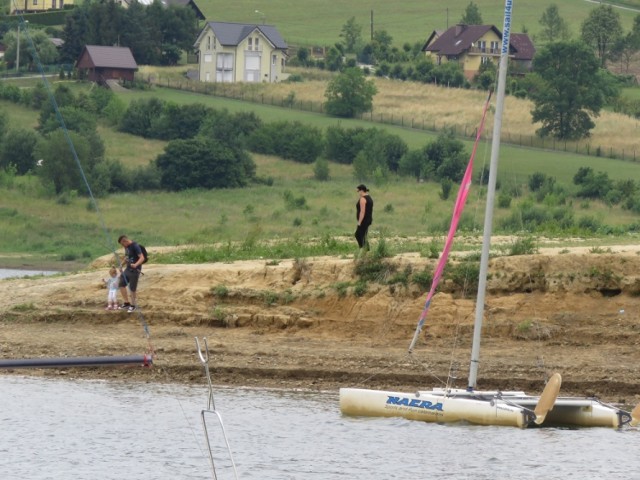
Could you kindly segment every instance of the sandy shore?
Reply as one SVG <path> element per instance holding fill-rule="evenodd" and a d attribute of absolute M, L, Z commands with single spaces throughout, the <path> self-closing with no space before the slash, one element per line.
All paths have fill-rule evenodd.
<path fill-rule="evenodd" d="M 368 283 L 364 293 L 355 291 L 354 260 L 345 258 L 321 257 L 297 262 L 286 260 L 278 263 L 261 261 L 188 265 L 146 265 L 140 286 L 140 312 L 105 311 L 106 292 L 101 281 L 107 270 L 101 262 L 84 271 L 43 278 L 0 281 L 0 358 L 55 357 L 154 354 L 153 368 L 140 367 L 0 370 L 0 374 L 59 375 L 78 377 L 135 379 L 156 382 L 203 382 L 202 372 L 193 337 L 208 338 L 212 379 L 219 384 L 338 390 L 342 386 L 413 390 L 444 385 L 448 377 L 457 377 L 454 386 L 466 387 L 475 298 L 463 295 L 450 281 L 443 283 L 434 299 L 425 329 L 413 354 L 406 351 L 423 306 L 425 293 L 414 284 Z M 535 255 L 495 258 L 491 263 L 483 333 L 479 387 L 540 391 L 549 372 L 558 371 L 563 375 L 562 393 L 598 396 L 607 401 L 634 404 L 640 401 L 638 374 L 640 367 L 640 257 L 636 248 L 626 247 L 600 254 L 576 251 L 560 255 L 550 252 Z M 433 261 L 409 254 L 391 258 L 398 270 L 432 268 Z"/>

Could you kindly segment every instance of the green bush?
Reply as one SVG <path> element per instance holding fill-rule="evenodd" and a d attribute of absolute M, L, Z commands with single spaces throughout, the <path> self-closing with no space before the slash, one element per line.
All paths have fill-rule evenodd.
<path fill-rule="evenodd" d="M 161 186 L 166 189 L 175 191 L 192 188 L 232 188 L 246 186 L 251 178 L 255 175 L 255 162 L 243 151 L 223 144 L 219 141 L 196 138 L 184 140 L 173 140 L 165 147 L 165 151 L 156 160 L 156 165 L 160 172 Z"/>
<path fill-rule="evenodd" d="M 306 125 L 298 121 L 293 122 L 286 121 L 264 124 L 251 133 L 248 139 L 248 148 L 254 152 L 277 156 L 303 163 L 313 163 L 319 156 L 324 148 L 324 142 L 322 134 L 318 128 Z"/>
<path fill-rule="evenodd" d="M 329 162 L 325 159 L 319 158 L 315 161 L 313 170 L 315 179 L 321 181 L 327 181 L 330 179 Z"/>
<path fill-rule="evenodd" d="M 511 207 L 512 197 L 506 192 L 501 192 L 498 197 L 498 207 L 501 208 L 508 209 Z"/>
<path fill-rule="evenodd" d="M 124 132 L 148 138 L 155 138 L 152 129 L 153 121 L 161 116 L 164 110 L 164 101 L 154 97 L 149 99 L 144 99 L 134 100 L 130 103 L 120 124 L 119 129 Z"/>
<path fill-rule="evenodd" d="M 450 264 L 445 271 L 445 277 L 451 280 L 461 291 L 464 296 L 477 293 L 479 276 L 479 262 L 469 258 L 468 258 L 458 263 Z"/>
<path fill-rule="evenodd" d="M 419 287 L 423 291 L 428 291 L 430 288 L 433 281 L 433 272 L 426 269 L 425 270 L 413 273 L 411 278 L 411 282 Z"/>
<path fill-rule="evenodd" d="M 397 270 L 397 266 L 390 262 L 385 261 L 370 255 L 361 257 L 356 263 L 354 269 L 354 273 L 362 280 L 386 284 L 388 280 Z"/>
<path fill-rule="evenodd" d="M 510 244 L 509 251 L 509 256 L 524 255 L 533 254 L 538 252 L 538 249 L 536 245 L 534 237 L 526 237 L 524 238 L 519 238 L 515 240 Z"/>
<path fill-rule="evenodd" d="M 368 287 L 367 282 L 363 280 L 359 280 L 354 286 L 353 289 L 354 296 L 361 297 L 366 294 Z"/>
<path fill-rule="evenodd" d="M 306 202 L 306 198 L 304 196 L 296 197 L 293 194 L 290 190 L 285 190 L 283 193 L 284 203 L 285 201 L 285 207 L 289 210 L 301 209 L 305 210 L 309 208 Z"/>

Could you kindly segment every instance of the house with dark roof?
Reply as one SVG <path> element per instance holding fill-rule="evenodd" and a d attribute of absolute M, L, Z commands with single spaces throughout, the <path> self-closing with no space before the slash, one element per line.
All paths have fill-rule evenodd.
<path fill-rule="evenodd" d="M 439 65 L 446 62 L 456 62 L 460 64 L 466 77 L 471 80 L 478 72 L 482 64 L 491 61 L 495 64 L 499 63 L 502 34 L 500 30 L 492 25 L 468 25 L 458 24 L 444 31 L 434 31 L 427 40 L 422 50 Z M 525 72 L 530 70 L 535 48 L 527 34 L 512 33 L 510 37 L 510 45 L 509 54 L 513 71 Z"/>
<path fill-rule="evenodd" d="M 271 83 L 283 80 L 288 46 L 276 28 L 272 25 L 231 23 L 225 22 L 207 22 L 193 46 L 198 53 L 198 79 L 203 82 L 267 82 Z"/>
<path fill-rule="evenodd" d="M 120 47 L 87 45 L 83 49 L 76 63 L 76 69 L 86 71 L 86 79 L 102 84 L 106 84 L 108 80 L 121 80 L 134 81 L 134 73 L 139 69 L 129 47 Z"/>

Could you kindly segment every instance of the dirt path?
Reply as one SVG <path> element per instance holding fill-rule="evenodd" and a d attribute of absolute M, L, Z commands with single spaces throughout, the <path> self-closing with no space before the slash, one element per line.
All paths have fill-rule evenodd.
<path fill-rule="evenodd" d="M 415 285 L 368 283 L 365 293 L 355 291 L 354 260 L 328 257 L 282 262 L 275 265 L 262 261 L 189 265 L 147 265 L 141 281 L 141 314 L 105 311 L 106 292 L 102 285 L 105 267 L 48 278 L 0 280 L 0 358 L 126 355 L 146 353 L 153 346 L 154 366 L 149 369 L 133 367 L 80 369 L 0 370 L 0 374 L 63 375 L 73 377 L 122 378 L 164 382 L 204 382 L 193 337 L 207 337 L 211 354 L 211 367 L 214 383 L 253 386 L 271 386 L 337 390 L 341 385 L 410 390 L 443 385 L 453 365 L 456 386 L 466 387 L 475 299 L 463 297 L 450 280 L 444 283 L 433 301 L 425 332 L 412 355 L 406 351 L 424 303 L 424 293 Z M 603 254 L 578 252 L 495 258 L 491 263 L 483 333 L 479 388 L 541 390 L 545 374 L 558 370 L 563 376 L 562 393 L 598 396 L 607 401 L 635 404 L 640 401 L 640 257 L 638 247 L 625 247 Z M 401 255 L 391 260 L 398 270 L 432 268 L 434 262 L 415 255 Z M 142 324 L 149 325 L 150 341 L 146 338 Z"/>

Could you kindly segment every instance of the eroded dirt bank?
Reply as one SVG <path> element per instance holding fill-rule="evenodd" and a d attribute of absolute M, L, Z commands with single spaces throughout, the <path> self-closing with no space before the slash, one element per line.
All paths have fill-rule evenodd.
<path fill-rule="evenodd" d="M 99 260 L 91 270 L 49 278 L 0 280 L 0 358 L 124 355 L 146 353 L 152 345 L 155 356 L 153 369 L 128 367 L 56 370 L 0 370 L 0 374 L 62 375 L 77 377 L 114 378 L 177 382 L 203 382 L 202 371 L 195 351 L 194 336 L 208 338 L 214 384 L 331 389 L 347 386 L 413 390 L 442 385 L 453 366 L 457 386 L 466 387 L 475 298 L 463 298 L 452 282 L 445 282 L 433 302 L 420 343 L 411 356 L 406 352 L 424 302 L 424 292 L 413 283 L 378 284 L 369 282 L 364 293 L 355 291 L 354 259 L 325 257 L 275 263 L 260 261 L 190 265 L 146 265 L 140 287 L 141 314 L 105 311 L 106 292 L 101 283 L 107 269 Z M 496 258 L 491 262 L 482 345 L 479 388 L 523 389 L 532 393 L 541 390 L 545 373 L 558 370 L 563 376 L 562 393 L 594 395 L 608 401 L 636 404 L 640 399 L 640 262 L 639 247 L 626 247 L 615 253 L 598 254 L 579 251 Z M 433 261 L 411 254 L 391 258 L 398 271 L 421 271 Z M 148 324 L 150 341 L 146 338 L 142 325 Z"/>

